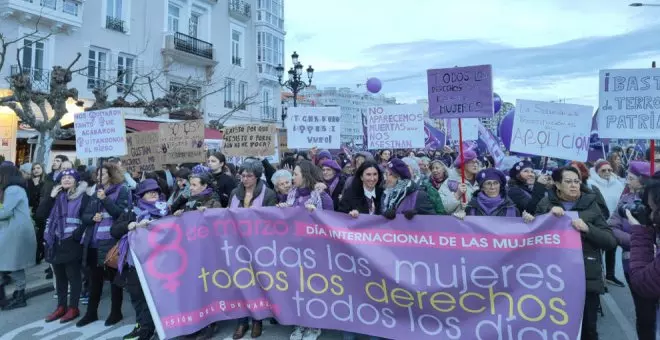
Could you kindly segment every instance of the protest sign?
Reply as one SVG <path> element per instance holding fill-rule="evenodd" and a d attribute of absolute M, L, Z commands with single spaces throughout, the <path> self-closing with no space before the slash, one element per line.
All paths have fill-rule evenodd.
<path fill-rule="evenodd" d="M 474 118 L 468 119 L 461 119 L 463 141 L 476 141 L 479 137 L 479 129 L 478 127 L 480 123 L 478 119 Z M 458 141 L 460 136 L 458 122 L 459 124 L 459 119 L 446 119 L 445 125 L 449 139 L 453 141 Z"/>
<path fill-rule="evenodd" d="M 152 222 L 149 228 L 138 228 L 129 234 L 130 249 L 160 338 L 171 338 L 192 333 L 214 322 L 251 316 L 258 320 L 274 317 L 282 324 L 348 331 L 394 339 L 525 339 L 531 336 L 552 339 L 576 339 L 581 325 L 586 283 L 580 234 L 571 227 L 572 212 L 562 218 L 544 214 L 528 225 L 518 218 L 467 217 L 464 221 L 448 216 L 415 216 L 411 221 L 400 216 L 391 221 L 379 216 L 361 215 L 357 220 L 341 213 L 321 211 L 311 213 L 303 208 L 208 209 L 204 212 L 190 212 Z"/>
<path fill-rule="evenodd" d="M 121 157 L 122 166 L 129 172 L 137 172 L 162 170 L 162 160 L 163 156 L 161 144 L 159 138 L 159 131 L 147 131 L 145 132 L 136 132 L 127 134 L 126 139 L 127 148 L 128 152 L 126 156 Z"/>
<path fill-rule="evenodd" d="M 76 158 L 95 158 L 100 157 L 123 156 L 127 154 L 125 121 L 121 109 L 112 109 L 80 112 L 74 115 L 74 125 L 76 141 Z"/>
<path fill-rule="evenodd" d="M 660 138 L 660 69 L 652 68 L 648 69 L 616 69 L 600 71 L 598 129 L 599 138 L 619 138 L 626 139 L 633 138 L 656 139 Z"/>
<path fill-rule="evenodd" d="M 424 118 L 422 106 L 415 104 L 409 104 L 407 105 L 399 105 L 377 106 L 367 108 L 367 119 L 368 149 L 390 149 L 413 148 L 424 148 Z"/>
<path fill-rule="evenodd" d="M 459 67 L 440 69 L 431 69 L 427 70 L 429 117 L 435 119 L 458 118 L 490 118 L 494 115 L 492 65 L 477 65 L 479 66 Z"/>
<path fill-rule="evenodd" d="M 204 149 L 204 120 L 190 120 L 173 123 L 163 123 L 159 124 L 160 141 L 163 154 L 163 164 L 177 164 L 191 162 L 204 162 L 206 159 L 206 153 Z"/>
<path fill-rule="evenodd" d="M 543 102 L 526 100 L 517 100 L 513 126 L 513 136 L 511 140 L 510 151 L 569 160 L 586 161 L 588 156 L 590 140 L 591 122 L 593 107 L 573 104 Z"/>
<path fill-rule="evenodd" d="M 315 147 L 322 149 L 338 149 L 340 146 L 340 107 L 291 107 L 288 109 L 287 130 L 287 142 L 288 148 L 295 148 L 308 149 Z"/>
<path fill-rule="evenodd" d="M 224 145 L 223 148 L 223 153 L 228 156 L 253 156 L 257 157 L 270 156 L 274 154 L 276 145 L 275 136 L 277 130 L 274 125 L 248 124 L 243 125 L 238 125 L 226 128 L 223 132 Z"/>

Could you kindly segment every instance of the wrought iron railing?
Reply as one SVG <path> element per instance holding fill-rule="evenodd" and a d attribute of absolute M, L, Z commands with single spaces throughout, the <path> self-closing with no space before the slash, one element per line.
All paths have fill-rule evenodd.
<path fill-rule="evenodd" d="M 116 18 L 111 16 L 107 16 L 106 19 L 106 28 L 109 29 L 123 33 L 127 32 L 126 31 L 125 26 L 125 21 L 121 20 L 120 18 Z"/>
<path fill-rule="evenodd" d="M 196 55 L 204 58 L 213 59 L 213 44 L 193 37 L 179 32 L 174 33 L 174 45 L 176 49 L 182 51 Z"/>
<path fill-rule="evenodd" d="M 23 74 L 29 76 L 29 80 L 31 84 L 32 91 L 36 92 L 47 93 L 50 91 L 50 72 L 47 70 L 39 68 L 30 68 L 22 67 L 22 68 L 17 65 L 11 65 L 10 75 L 13 76 Z"/>
<path fill-rule="evenodd" d="M 241 0 L 229 0 L 229 11 L 238 14 L 247 18 L 251 18 L 251 6 L 248 2 Z"/>
<path fill-rule="evenodd" d="M 275 107 L 267 106 L 262 106 L 261 109 L 261 120 L 264 121 L 277 121 L 277 110 Z"/>

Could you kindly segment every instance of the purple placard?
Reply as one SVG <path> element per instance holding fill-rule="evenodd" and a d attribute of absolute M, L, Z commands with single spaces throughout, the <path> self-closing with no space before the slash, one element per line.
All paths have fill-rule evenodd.
<path fill-rule="evenodd" d="M 585 293 L 585 280 L 580 233 L 571 227 L 572 214 L 559 218 L 549 215 L 538 216 L 533 223 L 526 224 L 519 218 L 467 217 L 464 221 L 448 216 L 415 216 L 411 221 L 400 216 L 390 221 L 381 216 L 363 215 L 356 219 L 340 213 L 320 211 L 311 213 L 302 208 L 210 209 L 162 219 L 130 233 L 129 240 L 142 286 L 162 340 L 192 333 L 214 322 L 249 316 L 259 319 L 274 317 L 282 324 L 349 331 L 392 339 L 524 339 L 544 334 L 557 339 L 575 339 L 579 332 Z"/>
<path fill-rule="evenodd" d="M 490 118 L 494 115 L 492 65 L 479 65 L 475 66 L 447 68 L 443 69 L 427 69 L 428 96 L 429 106 L 429 117 L 435 119 L 460 118 Z"/>

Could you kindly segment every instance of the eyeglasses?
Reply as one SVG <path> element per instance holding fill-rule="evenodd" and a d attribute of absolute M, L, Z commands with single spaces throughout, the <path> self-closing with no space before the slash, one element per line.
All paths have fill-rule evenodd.
<path fill-rule="evenodd" d="M 603 172 L 608 173 L 613 172 L 613 169 L 605 168 L 601 169 L 600 168 L 599 172 Z"/>
<path fill-rule="evenodd" d="M 563 183 L 568 185 L 572 184 L 576 184 L 577 185 L 581 184 L 581 181 L 578 179 L 574 179 L 576 180 L 564 180 L 562 181 Z"/>

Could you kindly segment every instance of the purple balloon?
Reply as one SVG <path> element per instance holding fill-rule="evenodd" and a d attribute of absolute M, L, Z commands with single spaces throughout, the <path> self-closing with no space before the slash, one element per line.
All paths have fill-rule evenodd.
<path fill-rule="evenodd" d="M 514 119 L 515 113 L 515 109 L 513 108 L 505 115 L 500 123 L 498 133 L 499 131 L 499 136 L 507 150 L 510 150 L 510 147 L 512 135 L 512 130 Z"/>
<path fill-rule="evenodd" d="M 367 88 L 368 91 L 372 93 L 377 93 L 381 90 L 382 86 L 382 85 L 381 81 L 377 78 L 373 77 L 368 79 L 366 84 Z"/>
<path fill-rule="evenodd" d="M 500 96 L 496 93 L 493 93 L 494 112 L 494 113 L 498 113 L 500 111 L 502 104 L 502 100 Z"/>

